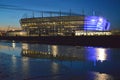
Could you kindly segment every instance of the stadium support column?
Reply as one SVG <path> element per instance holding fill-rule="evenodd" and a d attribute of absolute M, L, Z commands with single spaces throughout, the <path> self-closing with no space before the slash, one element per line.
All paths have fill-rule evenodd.
<path fill-rule="evenodd" d="M 41 26 L 38 26 L 38 35 L 41 36 L 42 32 L 41 33 L 42 29 Z M 43 22 L 44 12 L 42 10 L 41 15 L 42 18 L 41 23 Z"/>
<path fill-rule="evenodd" d="M 53 34 L 55 37 L 55 22 L 53 22 Z"/>
<path fill-rule="evenodd" d="M 26 27 L 26 30 L 24 31 L 27 31 L 27 35 L 30 36 L 30 29 Z"/>
<path fill-rule="evenodd" d="M 71 28 L 71 22 L 72 10 L 70 8 L 70 15 L 68 25 L 69 26 L 68 33 L 67 32 L 68 36 L 73 34 L 72 33 L 73 28 Z"/>
<path fill-rule="evenodd" d="M 60 19 L 60 34 L 62 34 L 62 22 L 61 13 L 61 9 L 60 11 L 60 16 L 59 14 L 60 18 L 59 21 Z"/>

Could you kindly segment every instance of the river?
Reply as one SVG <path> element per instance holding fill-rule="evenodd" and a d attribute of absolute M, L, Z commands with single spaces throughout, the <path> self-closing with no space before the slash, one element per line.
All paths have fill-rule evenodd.
<path fill-rule="evenodd" d="M 120 80 L 120 48 L 112 48 L 92 47 L 88 47 L 76 46 L 50 45 L 40 44 L 34 43 L 36 44 L 30 43 L 25 43 L 12 41 L 0 41 L 0 80 Z"/>

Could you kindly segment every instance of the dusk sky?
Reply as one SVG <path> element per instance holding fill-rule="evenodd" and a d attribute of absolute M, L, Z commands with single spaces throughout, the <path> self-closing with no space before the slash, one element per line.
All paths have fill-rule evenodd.
<path fill-rule="evenodd" d="M 111 25 L 111 29 L 120 29 L 120 0 L 0 0 L 0 27 L 8 27 L 9 25 L 12 26 L 16 27 L 20 27 L 19 20 L 23 17 L 27 15 L 27 16 L 32 17 L 32 13 L 34 12 L 30 11 L 26 11 L 21 9 L 29 9 L 37 11 L 37 10 L 42 11 L 60 11 L 60 10 L 64 12 L 69 12 L 71 8 L 71 11 L 75 13 L 82 14 L 83 10 L 85 15 L 93 15 L 93 11 L 95 11 L 95 15 L 104 17 L 110 21 Z M 41 14 L 36 12 L 34 13 L 36 16 L 40 16 Z"/>

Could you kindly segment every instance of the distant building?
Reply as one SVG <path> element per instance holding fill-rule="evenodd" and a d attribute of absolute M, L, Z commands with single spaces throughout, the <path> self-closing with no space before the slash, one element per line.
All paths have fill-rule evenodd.
<path fill-rule="evenodd" d="M 28 18 L 24 18 L 20 20 L 20 22 L 22 29 L 28 33 L 30 35 L 48 36 L 53 36 L 57 35 L 64 36 L 69 36 L 77 34 L 74 32 L 79 31 L 77 32 L 82 31 L 109 31 L 110 24 L 105 18 L 96 16 L 87 16 L 81 15 L 79 16 L 62 16 L 46 17 L 40 17 Z"/>
<path fill-rule="evenodd" d="M 2 26 L 1 28 L 0 26 L 0 31 L 5 31 L 5 32 L 9 31 L 20 30 L 21 30 L 21 27 L 14 27 L 10 26 L 6 27 L 7 26 Z"/>
<path fill-rule="evenodd" d="M 6 32 L 6 36 L 27 36 L 27 32 L 19 30 L 14 30 L 16 31 L 10 31 Z"/>

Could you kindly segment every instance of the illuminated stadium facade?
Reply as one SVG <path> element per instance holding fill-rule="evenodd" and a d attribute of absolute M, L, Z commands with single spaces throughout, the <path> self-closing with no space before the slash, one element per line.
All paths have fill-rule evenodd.
<path fill-rule="evenodd" d="M 99 35 L 99 31 L 101 35 L 101 32 L 104 32 L 104 35 L 109 35 L 112 33 L 109 33 L 110 24 L 105 18 L 97 16 L 86 16 L 82 15 L 78 16 L 74 16 L 70 15 L 72 16 L 62 16 L 46 17 L 40 17 L 28 18 L 24 18 L 20 20 L 21 26 L 23 30 L 28 31 L 26 32 L 30 35 L 45 36 L 57 36 L 55 35 L 63 36 L 80 35 L 81 31 L 83 33 L 84 31 L 84 34 L 82 34 L 83 35 L 87 32 L 89 32 L 91 36 L 92 35 L 96 34 Z M 94 34 L 93 33 L 94 31 Z"/>

